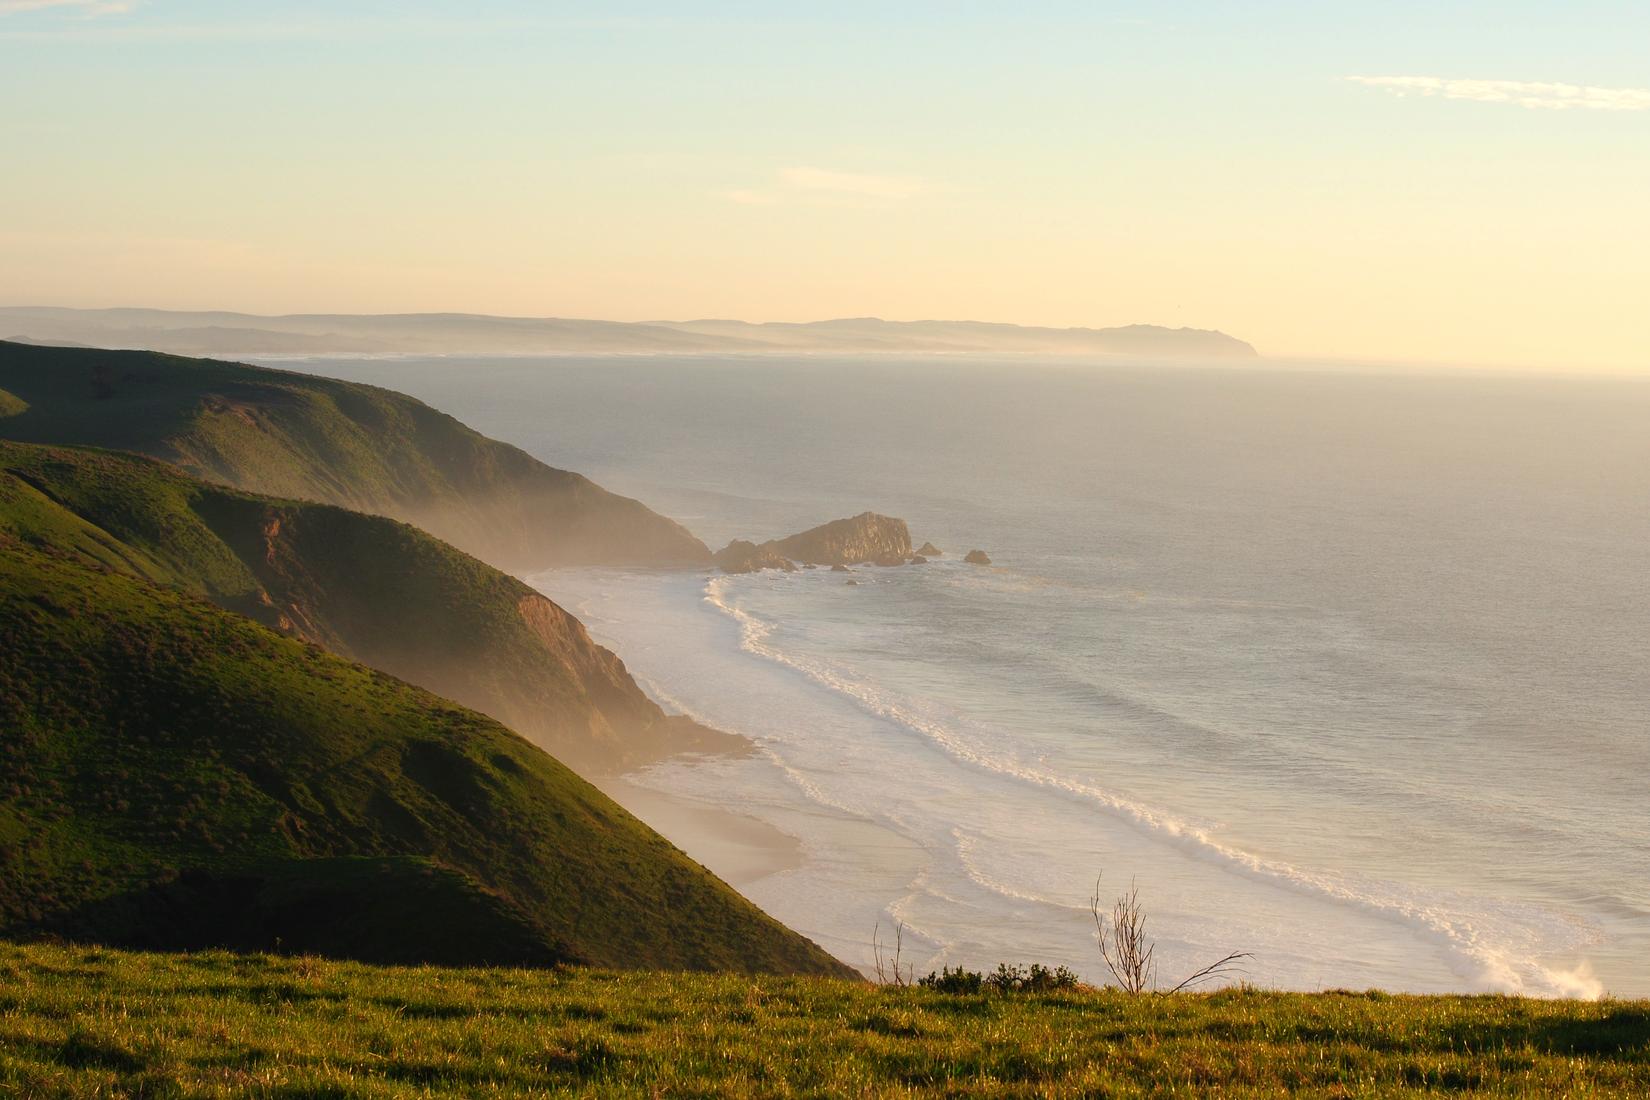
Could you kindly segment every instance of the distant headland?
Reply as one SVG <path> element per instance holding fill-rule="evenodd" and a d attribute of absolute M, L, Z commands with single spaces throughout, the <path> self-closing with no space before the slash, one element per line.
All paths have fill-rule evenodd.
<path fill-rule="evenodd" d="M 907 353 L 1114 356 L 1200 360 L 1255 357 L 1255 347 L 1220 331 L 1139 324 L 1106 328 L 1052 328 L 972 321 L 841 319 L 800 323 L 717 320 L 626 322 L 555 318 L 503 317 L 462 313 L 258 315 L 217 311 L 188 312 L 133 308 L 75 309 L 52 307 L 0 307 L 0 335 L 15 342 L 151 350 L 188 355 L 470 354 L 475 355 L 590 354 L 838 354 Z"/>

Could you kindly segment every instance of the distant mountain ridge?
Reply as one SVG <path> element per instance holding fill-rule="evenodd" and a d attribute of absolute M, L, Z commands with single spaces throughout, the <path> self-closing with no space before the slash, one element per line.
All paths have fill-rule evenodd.
<path fill-rule="evenodd" d="M 619 322 L 561 318 L 531 318 L 452 313 L 362 315 L 340 314 L 257 315 L 218 311 L 189 312 L 130 308 L 86 310 L 51 307 L 0 307 L 0 332 L 15 332 L 21 342 L 153 350 L 185 355 L 466 354 L 592 354 L 935 353 L 1018 354 L 1206 359 L 1255 357 L 1253 346 L 1219 331 L 1138 324 L 1106 328 L 1055 328 L 972 321 L 848 318 L 799 323 L 701 319 L 682 321 Z"/>
<path fill-rule="evenodd" d="M 848 318 L 805 323 L 702 320 L 682 322 L 655 322 L 678 331 L 773 346 L 777 349 L 800 351 L 982 353 L 1058 355 L 1130 355 L 1152 357 L 1221 358 L 1256 356 L 1253 346 L 1218 331 L 1139 324 L 1106 328 L 1051 328 L 989 322 L 929 320 L 891 321 L 875 318 Z"/>

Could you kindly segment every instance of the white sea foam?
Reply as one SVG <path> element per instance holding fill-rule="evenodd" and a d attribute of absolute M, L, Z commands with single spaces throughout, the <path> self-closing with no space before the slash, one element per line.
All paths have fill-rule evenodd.
<path fill-rule="evenodd" d="M 1341 872 L 1320 871 L 1261 857 L 1222 841 L 1208 827 L 1070 775 L 986 749 L 952 727 L 924 715 L 907 699 L 846 674 L 829 661 L 804 657 L 773 644 L 774 625 L 742 609 L 734 595 L 739 578 L 718 576 L 705 583 L 704 602 L 738 624 L 743 651 L 794 670 L 815 684 L 853 702 L 871 715 L 919 735 L 957 763 L 1096 807 L 1155 841 L 1252 881 L 1353 909 L 1396 924 L 1449 950 L 1458 977 L 1477 988 L 1544 996 L 1598 997 L 1603 987 L 1585 965 L 1572 970 L 1544 967 L 1531 956 L 1537 951 L 1575 947 L 1574 928 L 1536 907 L 1503 905 Z M 970 842 L 953 830 L 964 874 L 978 886 L 1012 900 L 1072 908 L 992 879 L 971 862 Z M 787 767 L 793 779 L 810 797 L 846 810 L 801 774 Z"/>

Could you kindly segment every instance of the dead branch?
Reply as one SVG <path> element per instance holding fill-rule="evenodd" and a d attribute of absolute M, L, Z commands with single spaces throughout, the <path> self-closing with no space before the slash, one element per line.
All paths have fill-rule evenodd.
<path fill-rule="evenodd" d="M 1146 921 L 1136 883 L 1132 879 L 1129 891 L 1119 896 L 1109 912 L 1103 908 L 1101 898 L 1101 877 L 1097 876 L 1090 903 L 1100 954 L 1118 987 L 1133 995 L 1156 989 L 1155 943 L 1147 938 Z M 1250 952 L 1233 952 L 1196 971 L 1163 993 L 1172 994 L 1191 989 L 1203 984 L 1246 972 L 1236 963 L 1254 957 Z"/>

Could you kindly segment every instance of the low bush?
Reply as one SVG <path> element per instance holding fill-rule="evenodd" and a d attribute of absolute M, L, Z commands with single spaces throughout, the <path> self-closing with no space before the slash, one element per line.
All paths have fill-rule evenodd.
<path fill-rule="evenodd" d="M 955 994 L 978 994 L 988 990 L 1001 994 L 1036 993 L 1075 989 L 1078 985 L 1077 975 L 1064 966 L 1050 968 L 1037 963 L 1024 967 L 1004 963 L 989 975 L 959 967 L 946 967 L 938 972 L 933 972 L 918 981 L 919 986 L 941 992 Z"/>

